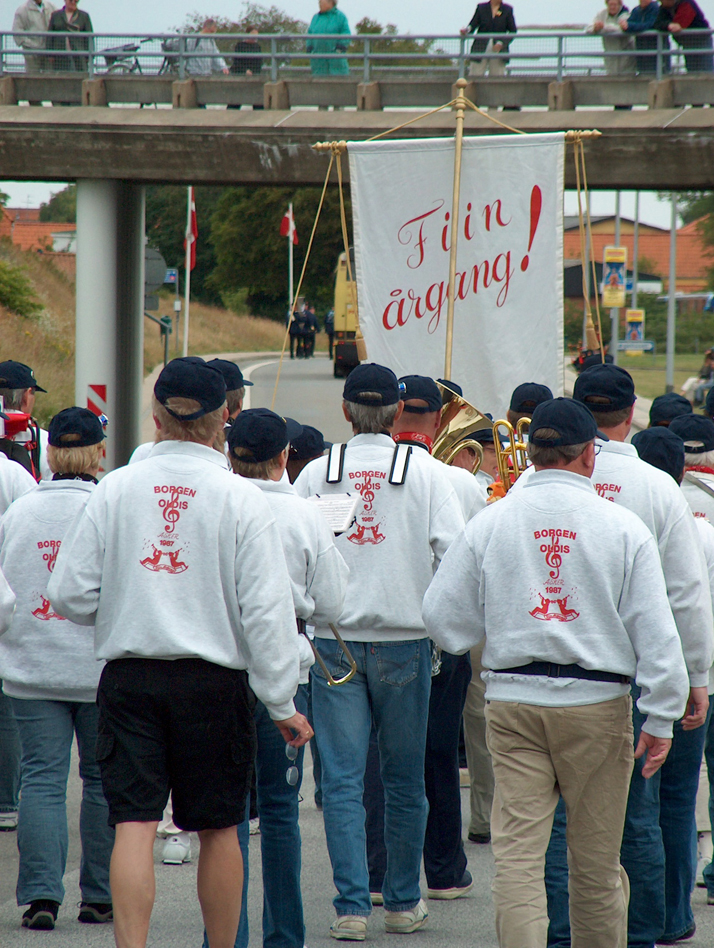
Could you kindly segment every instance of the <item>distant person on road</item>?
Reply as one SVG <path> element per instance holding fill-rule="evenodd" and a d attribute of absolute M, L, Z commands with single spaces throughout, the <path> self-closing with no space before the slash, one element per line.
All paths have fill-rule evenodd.
<path fill-rule="evenodd" d="M 636 71 L 638 75 L 657 73 L 657 56 L 652 53 L 657 50 L 657 37 L 653 35 L 641 35 L 645 33 L 651 34 L 655 27 L 660 8 L 656 0 L 640 0 L 639 5 L 633 9 L 628 18 L 627 23 L 621 22 L 620 27 L 623 31 L 635 35 L 635 48 L 639 51 L 648 51 L 643 55 L 636 56 Z M 669 55 L 664 55 L 662 65 L 662 72 L 669 72 L 670 66 Z M 665 37 L 664 44 L 664 49 L 669 50 L 669 41 Z"/>
<path fill-rule="evenodd" d="M 333 357 L 334 322 L 334 309 L 330 309 L 324 320 L 324 331 L 328 337 L 329 357 L 331 360 Z"/>
<path fill-rule="evenodd" d="M 74 34 L 93 33 L 93 27 L 89 14 L 78 9 L 78 0 L 66 0 L 64 8 L 53 12 L 49 22 L 48 31 L 59 34 L 55 37 L 50 37 L 48 48 L 57 51 L 71 52 L 78 51 L 83 54 L 75 56 L 54 56 L 52 64 L 54 70 L 61 72 L 88 72 L 88 53 L 91 39 Z"/>
<path fill-rule="evenodd" d="M 214 19 L 209 18 L 204 21 L 199 37 L 189 38 L 186 43 L 187 51 L 195 54 L 186 59 L 185 63 L 186 71 L 189 75 L 208 77 L 215 73 L 229 74 L 229 69 L 225 60 L 221 55 L 215 41 L 212 37 L 217 31 L 217 24 Z"/>
<path fill-rule="evenodd" d="M 26 0 L 16 11 L 13 22 L 13 33 L 44 33 L 48 32 L 51 15 L 55 12 L 55 7 L 44 0 Z M 22 36 L 15 38 L 16 43 L 24 49 L 25 71 L 28 75 L 45 73 L 49 68 L 48 57 L 43 53 L 47 45 L 45 36 Z M 28 105 L 37 106 L 43 104 L 39 101 L 30 101 Z"/>
<path fill-rule="evenodd" d="M 305 344 L 305 358 L 310 358 L 314 357 L 315 341 L 317 332 L 319 331 L 319 327 L 316 316 L 314 305 L 307 305 L 304 312 L 306 329 Z"/>
<path fill-rule="evenodd" d="M 602 36 L 603 47 L 606 53 L 620 53 L 634 48 L 634 38 L 623 34 L 622 23 L 626 25 L 628 17 L 628 8 L 619 0 L 607 0 L 607 6 L 597 14 L 592 22 L 586 29 L 587 34 L 597 34 Z M 634 74 L 635 69 L 635 62 L 632 56 L 606 55 L 604 59 L 605 70 L 610 75 Z"/>
<path fill-rule="evenodd" d="M 346 52 L 348 47 L 348 40 L 339 39 L 341 35 L 350 36 L 350 30 L 347 18 L 343 12 L 337 9 L 337 0 L 319 0 L 319 12 L 313 16 L 308 29 L 308 34 L 335 34 L 335 39 L 307 39 L 306 49 L 308 53 L 322 53 L 329 54 Z M 312 75 L 349 75 L 349 66 L 347 58 L 342 57 L 325 59 L 314 58 L 310 60 Z"/>
<path fill-rule="evenodd" d="M 513 8 L 499 0 L 490 0 L 489 2 L 478 4 L 469 25 L 461 30 L 462 36 L 474 32 L 481 34 L 500 34 L 517 32 Z M 497 59 L 488 59 L 474 58 L 470 66 L 469 76 L 484 76 L 487 72 L 492 76 L 504 76 L 508 58 L 503 56 Z M 510 40 L 502 38 L 495 40 L 476 37 L 471 48 L 471 53 L 506 54 L 510 45 Z"/>
<path fill-rule="evenodd" d="M 710 30 L 710 25 L 695 0 L 661 0 L 660 10 L 654 28 L 673 36 L 677 44 L 685 50 L 706 50 L 706 52 L 686 53 L 684 57 L 687 72 L 712 72 L 714 68 L 712 49 L 712 37 L 710 33 L 702 32 Z"/>

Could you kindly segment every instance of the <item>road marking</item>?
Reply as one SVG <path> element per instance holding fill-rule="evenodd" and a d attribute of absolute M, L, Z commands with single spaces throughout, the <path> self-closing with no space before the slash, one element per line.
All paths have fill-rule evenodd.
<path fill-rule="evenodd" d="M 280 360 L 275 359 L 250 365 L 242 372 L 244 379 L 251 381 L 251 376 L 253 372 L 263 367 L 275 364 Z M 243 410 L 247 410 L 251 408 L 251 387 L 246 387 L 243 403 Z"/>

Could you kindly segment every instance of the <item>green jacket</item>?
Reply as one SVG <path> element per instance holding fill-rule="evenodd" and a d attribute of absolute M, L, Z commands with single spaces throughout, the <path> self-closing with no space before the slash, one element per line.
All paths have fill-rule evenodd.
<path fill-rule="evenodd" d="M 311 53 L 330 53 L 346 51 L 348 43 L 338 38 L 340 34 L 351 35 L 346 15 L 336 7 L 324 13 L 320 12 L 314 15 L 308 29 L 308 34 L 336 34 L 336 39 L 307 39 L 307 51 Z M 349 66 L 346 58 L 336 58 L 334 59 L 311 59 L 311 69 L 313 75 L 349 75 Z"/>

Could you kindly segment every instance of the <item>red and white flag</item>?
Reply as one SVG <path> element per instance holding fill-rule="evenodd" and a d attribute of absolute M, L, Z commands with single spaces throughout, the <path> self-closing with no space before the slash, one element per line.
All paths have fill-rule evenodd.
<path fill-rule="evenodd" d="M 280 235 L 283 237 L 289 237 L 292 233 L 292 241 L 294 245 L 298 245 L 298 237 L 292 213 L 292 209 L 289 209 L 284 216 L 281 222 L 280 231 Z"/>
<path fill-rule="evenodd" d="M 189 214 L 190 223 L 187 228 L 186 237 L 184 245 L 185 249 L 190 246 L 190 269 L 193 270 L 196 264 L 196 248 L 198 233 L 196 208 L 194 188 L 192 186 L 189 190 L 190 213 Z"/>

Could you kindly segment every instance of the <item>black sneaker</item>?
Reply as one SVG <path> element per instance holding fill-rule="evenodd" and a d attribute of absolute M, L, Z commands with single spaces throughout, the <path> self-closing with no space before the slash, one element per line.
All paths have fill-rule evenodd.
<path fill-rule="evenodd" d="M 99 924 L 109 922 L 113 920 L 113 908 L 111 903 L 97 903 L 79 902 L 79 910 L 78 921 L 84 923 Z"/>
<path fill-rule="evenodd" d="M 469 832 L 468 836 L 468 840 L 473 843 L 480 844 L 489 844 L 491 841 L 491 837 L 490 833 L 484 834 L 478 834 Z"/>
<path fill-rule="evenodd" d="M 60 903 L 54 900 L 40 899 L 31 902 L 29 909 L 22 916 L 22 927 L 37 930 L 54 930 Z"/>
<path fill-rule="evenodd" d="M 452 900 L 468 894 L 471 890 L 473 886 L 473 882 L 471 874 L 468 870 L 465 870 L 461 880 L 457 885 L 447 888 L 428 888 L 428 896 L 431 899 L 444 900 Z"/>

